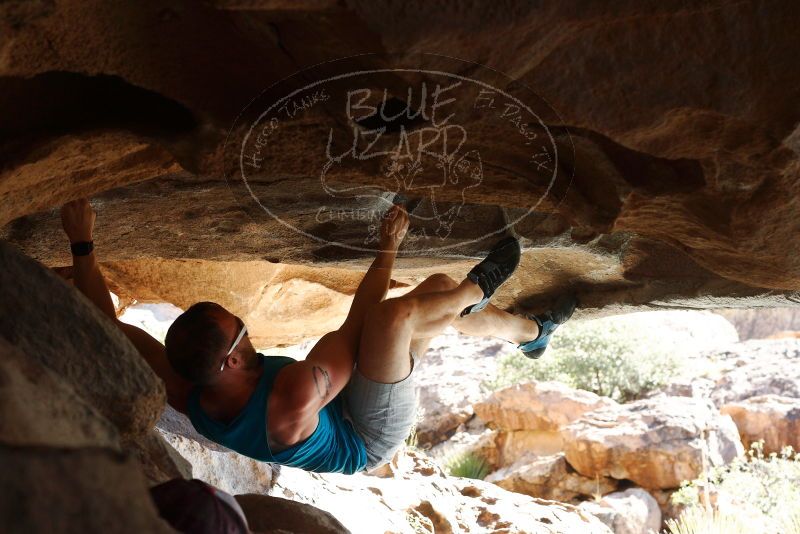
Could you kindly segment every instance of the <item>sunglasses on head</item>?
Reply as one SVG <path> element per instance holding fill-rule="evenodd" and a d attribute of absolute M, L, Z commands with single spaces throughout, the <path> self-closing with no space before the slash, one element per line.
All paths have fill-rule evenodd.
<path fill-rule="evenodd" d="M 242 326 L 237 336 L 226 355 L 221 364 L 220 370 L 221 372 L 224 370 L 227 359 L 244 337 L 247 333 L 247 328 L 242 321 Z"/>

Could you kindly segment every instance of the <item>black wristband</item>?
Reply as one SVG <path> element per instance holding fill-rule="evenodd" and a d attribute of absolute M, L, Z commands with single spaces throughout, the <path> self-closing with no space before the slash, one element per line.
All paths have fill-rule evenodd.
<path fill-rule="evenodd" d="M 94 246 L 92 241 L 86 241 L 84 242 L 78 242 L 70 244 L 71 251 L 73 256 L 86 256 L 92 253 Z"/>

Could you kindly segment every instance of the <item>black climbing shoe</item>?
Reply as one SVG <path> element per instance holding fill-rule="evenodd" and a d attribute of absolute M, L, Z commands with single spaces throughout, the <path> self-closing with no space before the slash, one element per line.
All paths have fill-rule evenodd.
<path fill-rule="evenodd" d="M 477 303 L 469 306 L 460 313 L 463 316 L 483 310 L 496 290 L 511 276 L 520 261 L 521 251 L 517 239 L 513 237 L 507 237 L 496 243 L 484 260 L 479 263 L 468 273 L 467 278 L 483 290 L 484 298 Z"/>
<path fill-rule="evenodd" d="M 535 321 L 539 326 L 540 331 L 538 337 L 533 340 L 519 345 L 518 347 L 528 358 L 537 359 L 543 355 L 554 331 L 571 317 L 577 305 L 577 299 L 573 296 L 562 296 L 556 302 L 552 309 L 542 314 L 536 315 L 525 314 L 527 319 Z"/>

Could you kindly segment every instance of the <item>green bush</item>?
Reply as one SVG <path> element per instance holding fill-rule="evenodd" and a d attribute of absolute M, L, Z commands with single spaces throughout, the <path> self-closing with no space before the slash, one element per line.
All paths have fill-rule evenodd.
<path fill-rule="evenodd" d="M 685 482 L 672 497 L 673 504 L 689 507 L 678 519 L 675 526 L 685 526 L 701 516 L 711 517 L 712 508 L 703 506 L 702 502 L 713 502 L 712 496 L 724 495 L 732 504 L 731 508 L 738 511 L 734 519 L 746 525 L 748 534 L 756 532 L 777 532 L 781 534 L 800 534 L 800 457 L 789 446 L 780 454 L 764 455 L 762 443 L 755 443 L 744 457 L 735 459 L 730 465 L 711 468 L 706 475 L 694 481 Z M 692 530 L 672 530 L 673 534 L 683 534 Z M 703 500 L 703 493 L 709 496 Z M 685 521 L 682 515 L 688 515 Z"/>
<path fill-rule="evenodd" d="M 484 458 L 474 453 L 469 452 L 456 455 L 446 461 L 445 468 L 446 472 L 451 476 L 474 479 L 483 480 L 489 473 L 490 467 Z"/>
<path fill-rule="evenodd" d="M 527 359 L 519 350 L 500 356 L 497 374 L 494 380 L 484 383 L 487 388 L 493 390 L 531 380 L 555 380 L 566 383 L 572 387 L 586 390 L 624 402 L 640 398 L 648 392 L 666 383 L 679 373 L 684 364 L 682 353 L 663 338 L 669 333 L 634 331 L 624 323 L 610 318 L 569 323 L 562 327 L 554 334 L 549 348 L 542 358 L 537 360 Z"/>

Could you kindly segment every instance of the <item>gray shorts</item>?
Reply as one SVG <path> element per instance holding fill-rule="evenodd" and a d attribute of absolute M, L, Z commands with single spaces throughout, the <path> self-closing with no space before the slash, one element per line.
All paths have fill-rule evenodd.
<path fill-rule="evenodd" d="M 367 461 L 366 470 L 371 470 L 389 462 L 397 451 L 401 448 L 416 422 L 417 402 L 417 395 L 414 378 L 415 358 L 411 353 L 411 373 L 404 380 L 391 384 L 374 382 L 363 375 L 356 368 L 350 381 L 342 392 L 346 418 L 351 421 L 356 431 L 366 443 Z"/>

